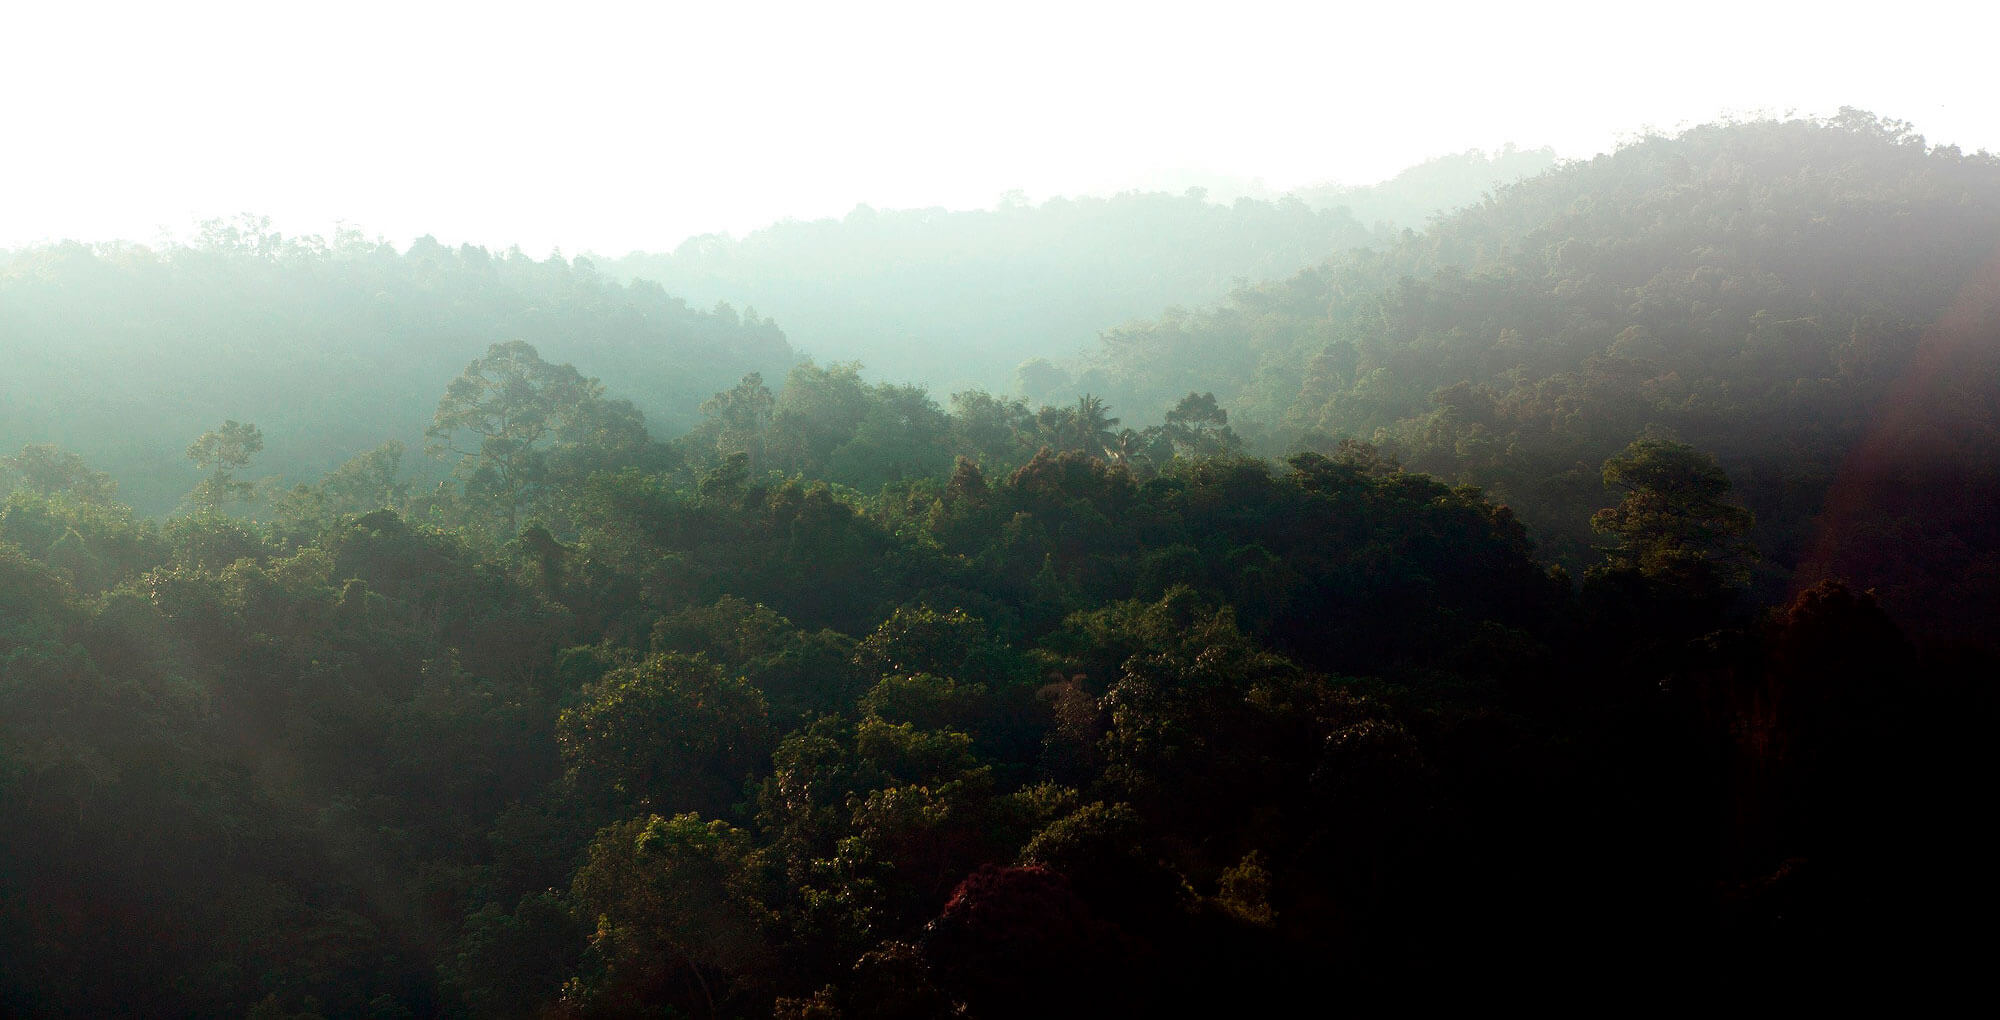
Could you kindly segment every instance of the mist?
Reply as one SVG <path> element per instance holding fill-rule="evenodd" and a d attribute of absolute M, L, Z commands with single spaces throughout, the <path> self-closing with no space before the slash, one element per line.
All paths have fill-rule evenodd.
<path fill-rule="evenodd" d="M 420 236 L 532 254 L 670 250 L 694 234 L 746 232 L 780 220 L 845 216 L 853 207 L 986 209 L 1014 190 L 1031 200 L 1111 194 L 1173 175 L 1262 181 L 1279 193 L 1317 184 L 1374 184 L 1430 157 L 1514 144 L 1584 159 L 1648 129 L 1670 130 L 1732 114 L 1830 114 L 1845 105 L 1887 112 L 1967 150 L 2000 145 L 1981 68 L 1995 15 L 1941 2 L 1899 6 L 1900 45 L 1884 48 L 1878 27 L 1806 5 L 1679 4 L 1670 18 L 1581 4 L 1431 6 L 1420 16 L 1379 9 L 1255 2 L 1218 12 L 1184 4 L 826 5 L 494 4 L 364 2 L 314 10 L 251 4 L 49 5 L 12 11 L 0 47 L 0 85 L 13 97 L 0 183 L 16 199 L 0 229 L 0 248 L 57 239 L 151 241 L 246 212 L 269 217 L 282 233 L 331 235 L 340 221 L 403 245 Z"/>
<path fill-rule="evenodd" d="M 39 6 L 0 14 L 0 538 L 0 1016 L 971 1018 L 1295 1015 L 1303 1002 L 1385 1013 L 1424 1000 L 1657 1002 L 1662 992 L 1800 1003 L 1879 974 L 1909 992 L 1977 984 L 2000 884 L 1978 860 L 2000 712 L 2000 102 L 1985 80 L 1995 15 L 1913 3 L 1854 22 L 1823 6 L 1315 8 L 1251 4 Z"/>

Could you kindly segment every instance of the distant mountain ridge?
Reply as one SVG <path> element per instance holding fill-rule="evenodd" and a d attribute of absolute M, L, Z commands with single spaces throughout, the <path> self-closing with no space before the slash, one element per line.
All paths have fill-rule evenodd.
<path fill-rule="evenodd" d="M 416 447 L 446 384 L 496 341 L 527 339 L 552 360 L 573 362 L 646 413 L 656 431 L 669 434 L 693 425 L 699 402 L 751 371 L 784 372 L 795 356 L 776 325 L 726 307 L 700 311 L 648 284 L 621 284 L 593 270 L 587 260 L 542 259 L 420 240 L 405 252 L 353 235 L 327 242 L 280 236 L 254 222 L 217 226 L 193 245 L 164 248 L 63 244 L 0 255 L 0 360 L 0 450 L 11 452 L 28 443 L 55 443 L 81 452 L 125 483 L 124 498 L 144 513 L 165 514 L 198 478 L 182 454 L 190 440 L 229 417 L 261 425 L 269 447 L 263 460 L 314 478 L 388 437 Z"/>
<path fill-rule="evenodd" d="M 944 394 L 972 386 L 1012 393 L 1023 361 L 1070 359 L 1090 346 L 1100 332 L 1167 306 L 1215 302 L 1247 282 L 1286 276 L 1343 251 L 1388 241 L 1402 226 L 1420 227 L 1431 214 L 1475 201 L 1492 188 L 1554 165 L 1552 150 L 1508 150 L 1491 156 L 1474 151 L 1432 160 L 1381 184 L 1357 188 L 1320 186 L 1293 195 L 1225 194 L 1192 187 L 1180 193 L 1128 192 L 1109 197 L 1057 198 L 1036 205 L 1015 199 L 982 211 L 856 209 L 842 220 L 782 221 L 737 239 L 715 235 L 692 238 L 670 253 L 636 253 L 598 261 L 613 277 L 650 280 L 700 306 L 723 300 L 774 316 L 798 348 L 822 361 L 860 360 L 877 379 L 924 384 Z"/>
<path fill-rule="evenodd" d="M 1475 149 L 1430 159 L 1377 184 L 1359 186 L 1324 184 L 1294 190 L 1289 194 L 1316 208 L 1344 208 L 1358 220 L 1371 226 L 1386 224 L 1393 229 L 1422 229 L 1431 219 L 1476 204 L 1496 188 L 1536 176 L 1558 166 L 1560 161 L 1552 147 L 1524 149 L 1509 145 L 1490 153 Z"/>

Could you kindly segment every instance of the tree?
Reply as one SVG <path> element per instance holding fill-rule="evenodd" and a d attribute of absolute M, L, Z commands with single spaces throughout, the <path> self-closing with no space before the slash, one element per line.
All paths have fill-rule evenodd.
<path fill-rule="evenodd" d="M 775 918 L 760 897 L 762 863 L 747 832 L 689 813 L 666 818 L 654 814 L 603 829 L 588 850 L 588 861 L 577 873 L 570 892 L 584 918 L 596 920 L 586 974 L 569 982 L 563 993 L 566 1005 L 588 1015 L 639 1015 L 639 1010 L 665 1003 L 685 1012 L 715 1016 L 736 982 L 753 973 L 766 961 Z"/>
<path fill-rule="evenodd" d="M 1099 457 L 1105 456 L 1116 444 L 1115 428 L 1121 420 L 1108 414 L 1108 406 L 1100 397 L 1086 393 L 1073 407 L 1045 407 L 1036 415 L 1044 443 L 1058 451 L 1076 451 Z"/>
<path fill-rule="evenodd" d="M 1640 438 L 1603 465 L 1602 478 L 1605 486 L 1626 493 L 1618 505 L 1598 511 L 1591 519 L 1592 529 L 1617 541 L 1608 551 L 1613 562 L 1658 579 L 1685 578 L 1692 573 L 1708 573 L 1725 584 L 1740 585 L 1748 581 L 1748 565 L 1755 553 L 1744 539 L 1756 521 L 1752 513 L 1728 498 L 1730 481 L 1714 457 L 1682 442 Z"/>
<path fill-rule="evenodd" d="M 580 690 L 577 706 L 560 713 L 556 739 L 572 775 L 582 788 L 652 810 L 703 810 L 714 814 L 727 811 L 768 749 L 767 706 L 761 694 L 740 679 L 730 677 L 704 657 L 670 653 L 652 656 L 639 666 L 616 669 Z"/>
<path fill-rule="evenodd" d="M 45 495 L 67 493 L 82 503 L 100 505 L 111 503 L 116 498 L 117 484 L 108 473 L 91 469 L 79 455 L 50 444 L 32 444 L 24 447 L 17 455 L 0 459 L 0 465 L 18 476 L 18 488 Z"/>
<path fill-rule="evenodd" d="M 1020 391 L 1031 399 L 1038 401 L 1047 400 L 1072 384 L 1069 373 L 1045 358 L 1035 357 L 1022 362 L 1016 369 L 1017 384 Z"/>
<path fill-rule="evenodd" d="M 1176 454 L 1185 457 L 1213 456 L 1234 452 L 1241 447 L 1241 441 L 1229 426 L 1227 411 L 1219 406 L 1213 393 L 1190 393 L 1166 413 L 1162 433 L 1172 444 Z"/>
<path fill-rule="evenodd" d="M 1034 417 L 1023 400 L 999 397 L 976 388 L 951 395 L 952 416 L 951 420 L 956 448 L 967 456 L 993 461 L 1010 459 L 1031 452 L 1027 439 L 1032 434 Z"/>
<path fill-rule="evenodd" d="M 1113 1014 L 1130 1005 L 1121 933 L 1098 917 L 1071 887 L 1066 877 L 1039 867 L 998 867 L 987 865 L 968 875 L 953 891 L 941 914 L 926 926 L 924 945 L 938 982 L 952 997 L 964 1000 L 974 1016 L 1019 1017 L 1043 1015 L 1052 1003 L 1061 1003 L 1065 1014 L 1084 1016 Z"/>
<path fill-rule="evenodd" d="M 856 663 L 873 676 L 930 672 L 948 675 L 959 674 L 973 657 L 990 644 L 990 636 L 983 622 L 956 608 L 948 612 L 939 612 L 926 605 L 899 608 L 873 632 L 861 641 L 856 650 Z"/>
<path fill-rule="evenodd" d="M 235 481 L 234 472 L 246 467 L 263 446 L 262 432 L 255 425 L 228 420 L 221 426 L 205 433 L 189 446 L 186 456 L 200 469 L 211 473 L 197 487 L 191 497 L 194 503 L 206 512 L 214 512 L 231 499 L 246 498 L 252 490 L 252 483 Z"/>
<path fill-rule="evenodd" d="M 720 460 L 735 454 L 743 454 L 751 471 L 755 473 L 763 468 L 765 442 L 776 402 L 774 396 L 764 383 L 761 373 L 753 372 L 744 376 L 735 388 L 717 394 L 701 404 L 699 410 L 706 420 L 696 433 L 711 441 Z"/>
<path fill-rule="evenodd" d="M 868 491 L 878 490 L 886 483 L 900 479 L 939 476 L 952 461 L 949 420 L 921 387 L 883 384 L 872 388 L 868 410 L 846 442 L 832 451 L 824 468 L 827 478 Z"/>
<path fill-rule="evenodd" d="M 279 534 L 288 534 L 301 540 L 314 537 L 345 515 L 357 515 L 400 504 L 408 494 L 409 483 L 398 480 L 404 448 L 402 443 L 390 440 L 372 450 L 353 456 L 315 485 L 300 483 L 274 500 L 274 515 Z"/>
<path fill-rule="evenodd" d="M 461 457 L 457 469 L 469 495 L 482 497 L 504 513 L 509 536 L 517 529 L 522 509 L 534 501 L 547 474 L 547 447 L 555 436 L 601 398 L 602 385 L 583 376 L 571 365 L 550 365 L 542 360 L 533 346 L 521 340 L 491 345 L 485 356 L 471 363 L 440 399 L 432 424 L 426 432 L 428 452 L 437 457 L 449 452 Z M 461 437 L 473 437 L 469 446 Z"/>
<path fill-rule="evenodd" d="M 494 1017 L 544 1017 L 566 978 L 575 971 L 588 928 L 569 908 L 569 904 L 551 889 L 524 895 L 512 913 L 505 912 L 498 903 L 489 903 L 466 918 L 465 930 L 440 968 L 447 985 L 457 991 L 475 1015 Z"/>
<path fill-rule="evenodd" d="M 1111 464 L 1124 466 L 1136 472 L 1142 467 L 1151 468 L 1143 462 L 1146 448 L 1150 445 L 1148 433 L 1154 433 L 1150 428 L 1145 434 L 1128 427 L 1119 431 L 1106 451 Z M 1150 472 L 1138 477 L 1151 478 Z"/>

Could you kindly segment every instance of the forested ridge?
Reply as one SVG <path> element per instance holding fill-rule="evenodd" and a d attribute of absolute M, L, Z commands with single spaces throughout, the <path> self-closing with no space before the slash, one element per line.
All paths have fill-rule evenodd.
<path fill-rule="evenodd" d="M 1434 159 L 1378 184 L 1364 187 L 1319 186 L 1288 194 L 1132 191 L 1109 197 L 1052 198 L 1034 205 L 1017 195 L 987 210 L 857 208 L 843 218 L 781 222 L 737 238 L 711 234 L 689 239 L 671 252 L 636 252 L 603 262 L 605 273 L 653 281 L 700 304 L 725 301 L 774 314 L 803 351 L 823 360 L 860 359 L 895 381 L 921 383 L 947 393 L 970 386 L 1010 391 L 1019 381 L 1028 397 L 1051 397 L 1049 365 L 1031 363 L 1075 358 L 1105 329 L 1171 305 L 1196 306 L 1222 300 L 1233 287 L 1290 274 L 1354 247 L 1378 244 L 1443 212 L 1478 202 L 1488 190 L 1544 170 L 1556 161 L 1550 150 L 1508 150 L 1490 155 L 1475 151 Z"/>
<path fill-rule="evenodd" d="M 1980 275 L 2000 238 L 2000 166 L 1857 116 L 1708 127 L 1543 175 L 1421 232 L 1196 311 L 1117 331 L 1038 400 L 970 388 L 940 399 L 884 366 L 799 359 L 772 321 L 612 282 L 584 261 L 280 239 L 256 228 L 165 251 L 49 247 L 0 262 L 1 336 L 45 385 L 121 352 L 160 377 L 127 412 L 74 413 L 82 389 L 6 389 L 5 415 L 71 430 L 0 455 L 0 1013 L 254 1017 L 1267 1015 L 1311 1003 L 1365 1008 L 1537 988 L 1557 998 L 1612 982 L 1665 995 L 1924 965 L 1966 975 L 1985 947 L 1962 928 L 1994 907 L 1993 878 L 1974 856 L 1993 765 L 1992 535 L 1993 307 Z M 333 345 L 250 342 L 277 326 L 323 329 Z M 112 328 L 187 339 L 162 348 L 89 339 Z M 221 279 L 262 281 L 233 305 Z"/>
<path fill-rule="evenodd" d="M 1319 210 L 1295 199 L 1217 204 L 1193 189 L 1185 194 L 1129 193 L 1110 198 L 1052 199 L 1036 206 L 1016 199 L 991 210 L 877 210 L 863 206 L 840 219 L 780 223 L 736 239 L 714 236 L 692 238 L 670 253 L 633 253 L 606 263 L 606 271 L 660 282 L 671 291 L 755 304 L 777 315 L 809 354 L 863 359 L 894 371 L 895 378 L 946 387 L 1011 387 L 1023 360 L 1077 356 L 1101 330 L 1171 303 L 1216 300 L 1240 283 L 1288 274 L 1341 250 L 1370 243 L 1375 235 L 1343 209 Z"/>
<path fill-rule="evenodd" d="M 85 452 L 118 477 L 132 503 L 150 516 L 171 512 L 186 490 L 181 445 L 225 416 L 257 422 L 270 442 L 270 460 L 294 480 L 316 479 L 356 452 L 390 439 L 415 444 L 427 423 L 436 394 L 487 342 L 524 339 L 563 359 L 582 361 L 669 433 L 691 425 L 698 402 L 748 371 L 782 372 L 795 357 L 776 325 L 732 306 L 699 311 L 649 283 L 622 284 L 596 272 L 587 259 L 542 258 L 420 239 L 404 251 L 353 230 L 330 239 L 284 236 L 256 218 L 206 224 L 198 238 L 156 246 L 61 243 L 0 255 L 0 431 L 1 449 L 46 442 Z"/>
<path fill-rule="evenodd" d="M 1798 570 L 1878 587 L 1903 616 L 1941 634 L 1981 635 L 1999 610 L 1988 582 L 2000 540 L 1992 513 L 2000 311 L 2000 158 L 1929 145 L 1905 126 L 1851 110 L 1839 118 L 1712 125 L 1639 143 L 1517 183 L 1386 248 L 1356 251 L 1289 279 L 1239 291 L 1227 304 L 1112 330 L 1069 385 L 1130 409 L 1165 406 L 1189 390 L 1212 391 L 1262 450 L 1327 449 L 1342 438 L 1365 438 L 1412 468 L 1483 487 L 1523 516 L 1548 554 L 1576 566 L 1592 557 L 1588 510 L 1599 494 L 1598 465 L 1635 438 L 1658 434 L 1717 454 L 1753 512 L 1773 598 Z"/>

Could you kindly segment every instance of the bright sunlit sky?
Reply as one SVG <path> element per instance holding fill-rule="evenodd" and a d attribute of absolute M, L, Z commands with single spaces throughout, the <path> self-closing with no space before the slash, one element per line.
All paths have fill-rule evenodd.
<path fill-rule="evenodd" d="M 200 2 L 126 4 L 0 0 L 0 248 L 58 238 L 153 241 L 215 216 L 260 212 L 286 232 L 328 233 L 337 220 L 401 242 L 418 235 L 545 253 L 668 248 L 695 232 L 742 232 L 782 217 L 841 216 L 855 205 L 981 207 L 1018 188 L 1032 197 L 1107 192 L 1189 173 L 1260 179 L 1275 189 L 1325 181 L 1366 184 L 1434 155 L 1512 143 L 1586 157 L 1647 129 L 1669 130 L 1727 114 L 1826 113 L 1848 104 L 1912 122 L 1933 141 L 2000 151 L 2000 90 L 1990 76 L 1999 17 L 1987 3 L 1483 3 L 1061 2 L 790 3 Z"/>

